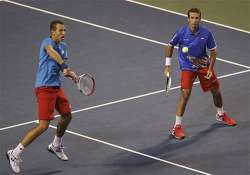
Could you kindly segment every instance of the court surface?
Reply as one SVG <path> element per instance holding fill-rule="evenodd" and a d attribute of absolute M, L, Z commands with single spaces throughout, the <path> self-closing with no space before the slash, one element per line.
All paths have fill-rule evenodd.
<path fill-rule="evenodd" d="M 211 94 L 202 92 L 198 82 L 194 85 L 193 90 L 184 118 L 184 126 L 187 133 L 186 139 L 179 141 L 169 137 L 169 131 L 175 119 L 175 109 L 179 94 L 179 73 L 176 49 L 174 53 L 172 87 L 169 97 L 164 96 L 164 46 L 177 28 L 187 23 L 185 17 L 121 0 L 100 1 L 96 0 L 55 1 L 45 0 L 40 1 L 22 0 L 16 0 L 19 4 L 15 4 L 11 1 L 6 2 L 0 1 L 1 31 L 1 49 L 0 54 L 1 64 L 0 131 L 1 149 L 0 156 L 0 175 L 12 174 L 4 153 L 10 148 L 16 146 L 27 131 L 36 125 L 36 103 L 33 89 L 38 61 L 38 51 L 41 40 L 49 34 L 48 27 L 50 20 L 60 19 L 65 21 L 67 30 L 66 41 L 69 46 L 70 66 L 80 73 L 89 72 L 95 76 L 97 84 L 96 93 L 90 97 L 82 96 L 72 84 L 70 80 L 64 79 L 64 88 L 71 102 L 73 110 L 73 119 L 64 138 L 65 150 L 71 160 L 63 163 L 45 149 L 54 136 L 57 119 L 52 122 L 50 128 L 24 151 L 21 174 L 34 175 L 83 175 L 183 175 L 207 174 L 222 175 L 245 175 L 250 174 L 250 144 L 249 135 L 250 131 L 249 104 L 250 40 L 249 33 L 242 32 L 208 23 L 203 23 L 213 31 L 217 42 L 219 55 L 215 68 L 219 77 L 224 101 L 224 108 L 238 123 L 237 127 L 229 128 L 215 121 L 215 108 L 214 108 Z"/>

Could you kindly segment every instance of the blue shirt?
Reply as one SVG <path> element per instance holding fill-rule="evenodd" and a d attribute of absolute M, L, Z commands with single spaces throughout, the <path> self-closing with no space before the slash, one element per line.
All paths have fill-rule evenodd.
<path fill-rule="evenodd" d="M 61 69 L 59 64 L 52 58 L 50 57 L 46 51 L 46 46 L 51 45 L 55 51 L 56 50 L 59 53 L 63 60 L 66 60 L 67 58 L 67 47 L 66 43 L 63 42 L 57 43 L 49 37 L 47 37 L 42 41 L 39 54 L 39 64 L 36 78 L 35 87 L 48 86 L 61 86 L 60 69 Z"/>
<path fill-rule="evenodd" d="M 197 71 L 197 68 L 193 65 L 191 63 L 186 56 L 190 56 L 198 58 L 197 59 L 201 58 L 208 57 L 207 53 L 206 52 L 206 48 L 211 49 L 209 50 L 216 48 L 217 46 L 214 38 L 212 34 L 207 28 L 203 26 L 199 26 L 199 27 L 196 33 L 192 33 L 188 25 L 177 30 L 172 38 L 169 43 L 170 45 L 174 46 L 178 44 L 179 47 L 178 52 L 178 58 L 181 71 L 182 70 L 186 70 Z M 183 53 L 182 50 L 183 47 L 188 47 L 188 53 Z"/>

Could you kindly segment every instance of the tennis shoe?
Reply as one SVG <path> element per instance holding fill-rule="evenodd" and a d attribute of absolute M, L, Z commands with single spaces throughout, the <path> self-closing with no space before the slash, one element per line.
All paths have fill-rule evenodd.
<path fill-rule="evenodd" d="M 16 173 L 20 173 L 20 164 L 22 161 L 19 156 L 19 158 L 18 158 L 14 156 L 13 157 L 12 151 L 13 153 L 13 150 L 9 150 L 6 152 L 6 156 L 9 161 L 10 166 L 13 172 Z"/>
<path fill-rule="evenodd" d="M 52 143 L 50 144 L 49 144 L 47 148 L 49 152 L 50 152 L 56 155 L 59 159 L 64 161 L 68 161 L 68 158 L 66 154 L 65 154 L 63 149 L 66 148 L 61 145 L 57 147 L 55 147 Z"/>
<path fill-rule="evenodd" d="M 172 136 L 173 136 L 177 139 L 180 140 L 185 138 L 185 134 L 184 130 L 181 125 L 175 125 L 170 132 Z"/>
<path fill-rule="evenodd" d="M 217 112 L 216 116 L 216 120 L 217 120 L 225 124 L 225 125 L 232 126 L 236 126 L 237 124 L 235 120 L 231 118 L 224 112 L 223 115 L 219 115 Z"/>

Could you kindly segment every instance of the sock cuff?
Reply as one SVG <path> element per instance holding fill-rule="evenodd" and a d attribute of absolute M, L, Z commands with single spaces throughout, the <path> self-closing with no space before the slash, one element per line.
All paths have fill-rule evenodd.
<path fill-rule="evenodd" d="M 224 114 L 225 111 L 224 111 L 223 107 L 219 108 L 218 106 L 217 109 L 217 113 L 220 115 Z"/>

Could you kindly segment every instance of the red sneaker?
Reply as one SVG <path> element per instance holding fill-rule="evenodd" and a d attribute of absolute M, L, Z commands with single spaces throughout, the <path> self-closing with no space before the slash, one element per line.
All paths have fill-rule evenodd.
<path fill-rule="evenodd" d="M 183 129 L 181 125 L 175 125 L 172 130 L 171 132 L 170 130 L 171 134 L 172 135 L 177 139 L 180 140 L 185 138 L 185 134 Z"/>
<path fill-rule="evenodd" d="M 217 120 L 224 123 L 225 124 L 229 126 L 236 126 L 237 124 L 235 120 L 231 118 L 224 112 L 224 114 L 222 115 L 216 114 L 216 120 Z"/>

